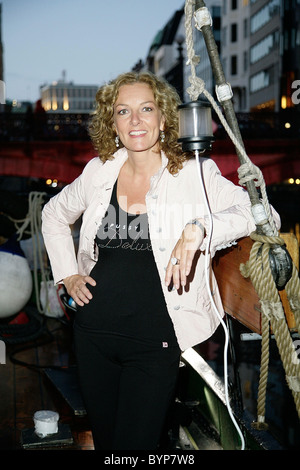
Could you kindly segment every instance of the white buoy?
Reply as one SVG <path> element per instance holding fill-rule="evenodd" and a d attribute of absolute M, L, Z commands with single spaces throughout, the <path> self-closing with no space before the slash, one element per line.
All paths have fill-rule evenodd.
<path fill-rule="evenodd" d="M 4 251 L 0 251 L 0 318 L 5 318 L 14 315 L 24 308 L 31 296 L 33 284 L 32 279 L 31 272 L 26 258 L 20 255 Z"/>

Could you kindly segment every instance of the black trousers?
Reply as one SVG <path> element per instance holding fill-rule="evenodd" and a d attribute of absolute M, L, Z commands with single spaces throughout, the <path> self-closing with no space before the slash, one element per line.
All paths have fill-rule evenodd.
<path fill-rule="evenodd" d="M 161 434 L 168 409 L 172 401 L 176 384 L 179 369 L 180 351 L 179 346 L 171 347 L 118 335 L 101 333 L 78 328 L 75 324 L 74 331 L 74 336 L 80 383 L 83 399 L 90 422 L 96 450 L 156 450 Z"/>

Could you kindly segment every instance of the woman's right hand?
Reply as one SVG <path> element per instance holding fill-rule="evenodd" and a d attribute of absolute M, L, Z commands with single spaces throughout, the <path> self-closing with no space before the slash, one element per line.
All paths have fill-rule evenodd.
<path fill-rule="evenodd" d="M 92 299 L 92 295 L 86 285 L 87 284 L 94 286 L 96 285 L 96 281 L 89 276 L 83 276 L 76 274 L 63 279 L 64 284 L 68 293 L 74 300 L 79 306 L 83 306 L 88 303 Z"/>

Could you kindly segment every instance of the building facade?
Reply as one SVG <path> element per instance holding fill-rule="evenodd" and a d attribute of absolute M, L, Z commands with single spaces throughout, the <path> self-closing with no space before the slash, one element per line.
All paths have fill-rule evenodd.
<path fill-rule="evenodd" d="M 235 110 L 240 112 L 259 111 L 271 111 L 278 112 L 294 106 L 292 98 L 294 81 L 300 78 L 299 70 L 300 58 L 300 0 L 222 0 L 221 53 L 225 74 L 233 89 Z"/>
<path fill-rule="evenodd" d="M 257 110 L 280 111 L 280 79 L 282 72 L 282 54 L 281 43 L 284 33 L 281 20 L 282 8 L 280 0 L 271 0 L 267 1 L 259 0 L 256 1 L 252 0 L 250 11 L 250 69 L 249 84 L 250 110 Z"/>
<path fill-rule="evenodd" d="M 300 80 L 300 0 L 206 0 L 206 5 L 210 12 L 213 22 L 213 32 L 218 48 L 226 79 L 232 87 L 235 112 L 248 112 L 265 111 L 278 112 L 295 108 L 296 100 L 293 100 Z M 151 46 L 145 62 L 144 68 L 164 77 L 175 85 L 184 101 L 190 100 L 185 91 L 189 85 L 190 68 L 186 64 L 185 23 L 184 4 L 182 10 L 176 11 L 163 29 L 157 33 Z M 214 95 L 214 79 L 205 43 L 201 32 L 193 28 L 195 53 L 201 58 L 196 68 L 197 75 L 204 80 L 206 89 Z M 180 86 L 178 80 L 183 80 Z"/>
<path fill-rule="evenodd" d="M 95 103 L 95 96 L 99 87 L 95 85 L 76 85 L 72 82 L 67 82 L 63 79 L 48 85 L 42 85 L 40 88 L 40 94 L 43 108 L 50 113 L 89 113 L 94 109 Z"/>
<path fill-rule="evenodd" d="M 249 51 L 250 47 L 249 17 L 250 11 L 249 0 L 222 0 L 221 45 L 220 51 L 224 72 L 226 79 L 231 85 L 233 93 L 233 99 L 235 110 L 241 112 L 246 112 L 249 108 L 249 95 L 248 91 L 249 79 Z"/>
<path fill-rule="evenodd" d="M 214 38 L 217 44 L 226 79 L 232 87 L 235 112 L 266 111 L 278 112 L 295 108 L 294 94 L 300 79 L 300 0 L 206 0 L 206 5 L 212 17 Z M 132 70 L 147 70 L 164 77 L 177 89 L 182 101 L 190 101 L 186 91 L 189 86 L 190 67 L 186 65 L 186 58 L 184 1 L 182 8 L 174 12 L 169 21 L 154 37 L 144 61 L 140 60 Z M 66 81 L 64 75 L 62 79 L 50 85 L 40 86 L 42 103 L 47 112 L 90 113 L 94 107 L 95 97 L 98 87 L 94 85 L 77 85 Z M 193 28 L 195 54 L 201 58 L 196 68 L 197 76 L 203 79 L 207 90 L 214 96 L 215 83 L 205 43 L 201 32 Z"/>
<path fill-rule="evenodd" d="M 189 77 L 191 73 L 190 67 L 186 66 L 187 58 L 185 39 L 186 32 L 185 25 L 184 4 L 182 9 L 176 11 L 162 30 L 158 31 L 150 47 L 145 63 L 144 69 L 148 70 L 167 79 L 177 90 L 183 102 L 186 102 L 190 100 L 186 90 L 190 86 Z M 207 90 L 214 95 L 214 79 L 205 43 L 201 32 L 193 28 L 193 35 L 195 54 L 200 57 L 200 61 L 196 68 L 197 75 L 203 79 Z M 222 0 L 207 0 L 205 5 L 209 8 L 212 18 L 214 35 L 218 48 L 220 48 L 221 1 Z"/>
<path fill-rule="evenodd" d="M 183 19 L 184 17 L 184 8 L 176 11 L 164 27 L 157 32 L 150 46 L 143 69 L 151 72 L 159 76 L 165 77 L 177 90 L 183 101 L 184 98 L 185 82 L 183 74 L 184 74 L 184 69 L 183 64 L 185 55 L 185 45 L 183 44 L 185 35 Z"/>

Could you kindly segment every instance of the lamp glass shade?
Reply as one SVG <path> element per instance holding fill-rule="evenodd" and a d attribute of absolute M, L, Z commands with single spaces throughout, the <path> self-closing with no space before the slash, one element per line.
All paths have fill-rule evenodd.
<path fill-rule="evenodd" d="M 201 100 L 197 100 L 189 103 L 183 104 L 178 107 L 179 113 L 179 137 L 178 141 L 182 142 L 183 150 L 207 149 L 211 149 L 211 146 L 214 139 L 213 136 L 212 126 L 211 107 L 209 103 Z"/>

